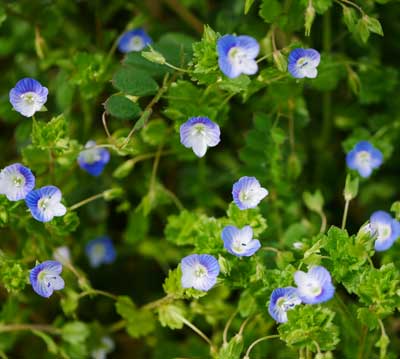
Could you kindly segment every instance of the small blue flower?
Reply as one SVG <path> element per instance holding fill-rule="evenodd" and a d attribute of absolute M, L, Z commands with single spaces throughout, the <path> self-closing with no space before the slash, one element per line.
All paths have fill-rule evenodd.
<path fill-rule="evenodd" d="M 49 260 L 39 264 L 33 268 L 30 272 L 30 282 L 34 291 L 41 296 L 47 298 L 52 295 L 54 290 L 59 290 L 63 289 L 65 284 L 63 279 L 59 276 L 62 271 L 62 264 L 56 261 Z"/>
<path fill-rule="evenodd" d="M 293 77 L 298 78 L 305 78 L 303 77 L 312 78 L 316 78 L 317 74 L 317 67 L 320 62 L 320 55 L 318 51 L 314 49 L 308 49 L 298 48 L 291 51 L 288 58 L 288 70 Z"/>
<path fill-rule="evenodd" d="M 360 175 L 365 178 L 369 177 L 374 169 L 379 167 L 383 161 L 383 157 L 382 153 L 371 144 L 366 141 L 359 141 L 355 146 L 347 155 L 346 158 L 347 165 L 350 169 L 357 170 Z"/>
<path fill-rule="evenodd" d="M 259 240 L 253 238 L 253 231 L 250 226 L 246 226 L 239 230 L 236 226 L 227 225 L 223 230 L 221 234 L 222 239 L 224 243 L 224 248 L 230 253 L 234 255 L 239 257 L 246 256 L 252 256 L 261 246 Z"/>
<path fill-rule="evenodd" d="M 107 354 L 111 353 L 115 348 L 115 344 L 112 338 L 108 336 L 105 336 L 101 338 L 101 342 L 99 346 L 94 350 L 91 353 L 91 358 L 94 359 L 105 359 L 107 358 Z"/>
<path fill-rule="evenodd" d="M 146 32 L 141 28 L 137 28 L 139 29 L 135 29 L 125 32 L 120 38 L 118 44 L 118 49 L 124 53 L 128 53 L 133 51 L 137 52 L 143 50 L 148 44 L 152 43 L 152 40 Z"/>
<path fill-rule="evenodd" d="M 315 304 L 325 302 L 329 300 L 333 297 L 335 289 L 332 283 L 331 277 L 329 272 L 325 268 L 321 266 L 314 266 L 306 273 L 302 271 L 296 271 L 294 275 L 294 279 L 296 284 L 297 284 L 298 294 L 303 303 L 310 304 Z"/>
<path fill-rule="evenodd" d="M 241 74 L 254 75 L 258 70 L 258 66 L 255 60 L 259 52 L 260 47 L 257 41 L 253 38 L 249 36 L 244 36 L 224 35 L 217 41 L 217 49 L 219 58 L 218 62 L 221 70 L 228 78 L 236 78 Z"/>
<path fill-rule="evenodd" d="M 282 288 L 278 288 L 273 291 L 270 298 L 270 303 L 268 309 L 269 313 L 273 319 L 279 323 L 287 322 L 287 311 L 293 309 L 297 305 L 301 304 L 301 300 L 298 295 L 297 289 L 293 287 L 286 287 Z"/>
<path fill-rule="evenodd" d="M 48 90 L 47 88 L 42 86 L 39 82 L 31 78 L 24 78 L 17 82 L 14 88 L 10 91 L 9 95 L 9 99 L 14 109 L 22 115 L 28 117 L 32 116 L 43 107 L 47 100 Z"/>
<path fill-rule="evenodd" d="M 85 150 L 80 152 L 78 158 L 78 163 L 81 168 L 86 171 L 93 176 L 98 176 L 102 173 L 105 166 L 110 160 L 110 155 L 109 151 L 105 148 L 101 148 L 95 147 L 97 142 L 93 141 L 88 141 L 85 146 Z"/>
<path fill-rule="evenodd" d="M 88 258 L 91 266 L 95 268 L 103 264 L 108 264 L 113 263 L 116 257 L 116 254 L 112 240 L 108 236 L 103 236 L 90 241 L 86 246 L 85 251 Z"/>
<path fill-rule="evenodd" d="M 61 247 L 57 247 L 53 252 L 53 258 L 57 261 L 64 265 L 72 263 L 71 262 L 71 256 L 69 248 L 66 246 L 59 246 Z"/>
<path fill-rule="evenodd" d="M 30 169 L 24 166 L 19 163 L 16 163 L 11 165 L 4 168 L 0 173 L 0 194 L 4 194 L 11 201 L 16 201 L 24 199 L 29 192 L 34 189 L 35 183 L 35 178 Z"/>
<path fill-rule="evenodd" d="M 180 140 L 183 145 L 187 148 L 192 148 L 195 155 L 199 157 L 203 157 L 207 151 L 207 147 L 213 147 L 217 145 L 220 141 L 220 129 L 218 125 L 206 117 L 193 117 L 180 126 Z"/>
<path fill-rule="evenodd" d="M 393 244 L 400 236 L 400 224 L 396 219 L 392 218 L 390 214 L 384 211 L 376 211 L 371 215 L 370 219 L 370 223 L 367 229 L 368 232 L 375 237 L 376 235 L 375 246 L 375 251 L 384 251 L 390 248 Z"/>
<path fill-rule="evenodd" d="M 185 257 L 182 259 L 181 264 L 182 275 L 181 282 L 183 288 L 192 288 L 203 291 L 208 291 L 215 285 L 217 277 L 220 271 L 220 268 L 217 259 L 211 255 L 205 254 L 197 255 L 199 254 L 194 254 Z"/>
<path fill-rule="evenodd" d="M 33 217 L 37 220 L 43 222 L 48 222 L 52 220 L 56 216 L 63 216 L 66 212 L 66 208 L 61 202 L 62 194 L 60 190 L 55 186 L 49 185 L 29 192 L 25 199 L 26 204 L 28 207 Z"/>
<path fill-rule="evenodd" d="M 259 182 L 255 177 L 248 177 L 246 176 L 239 179 L 233 186 L 232 193 L 235 204 L 242 210 L 253 208 L 257 207 L 261 200 L 269 194 L 268 190 L 262 187 Z"/>

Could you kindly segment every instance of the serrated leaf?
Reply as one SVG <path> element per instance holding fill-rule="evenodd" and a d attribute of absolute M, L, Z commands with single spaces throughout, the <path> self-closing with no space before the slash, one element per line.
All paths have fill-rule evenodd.
<path fill-rule="evenodd" d="M 125 96 L 116 94 L 118 95 L 113 95 L 107 99 L 107 100 L 104 104 L 105 109 L 108 114 L 117 118 L 122 119 L 132 119 L 138 117 L 141 111 L 140 106 L 136 103 L 133 102 Z"/>
<path fill-rule="evenodd" d="M 268 23 L 272 23 L 279 17 L 282 12 L 282 6 L 279 0 L 263 0 L 260 8 L 259 15 Z"/>

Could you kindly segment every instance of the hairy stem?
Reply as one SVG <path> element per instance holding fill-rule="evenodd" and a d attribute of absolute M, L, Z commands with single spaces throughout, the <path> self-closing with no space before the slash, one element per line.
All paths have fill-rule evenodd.
<path fill-rule="evenodd" d="M 265 336 L 260 338 L 256 340 L 249 346 L 243 359 L 250 359 L 250 353 L 255 346 L 259 343 L 263 341 L 275 338 L 279 338 L 279 335 L 268 335 L 270 336 Z"/>

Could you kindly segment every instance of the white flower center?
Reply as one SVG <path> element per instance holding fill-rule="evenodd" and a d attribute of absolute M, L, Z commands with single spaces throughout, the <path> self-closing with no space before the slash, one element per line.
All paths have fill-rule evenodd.
<path fill-rule="evenodd" d="M 195 124 L 192 129 L 192 135 L 197 136 L 206 136 L 205 125 L 200 123 L 201 124 Z"/>
<path fill-rule="evenodd" d="M 280 311 L 284 311 L 285 312 L 289 310 L 294 308 L 296 304 L 293 300 L 291 300 L 288 298 L 284 297 L 280 297 L 277 301 L 277 307 L 278 307 Z"/>
<path fill-rule="evenodd" d="M 195 269 L 194 272 L 195 277 L 198 278 L 202 278 L 208 274 L 207 270 L 203 265 L 199 264 L 198 264 Z"/>
<path fill-rule="evenodd" d="M 19 175 L 15 175 L 12 179 L 12 181 L 15 187 L 19 188 L 24 186 L 25 182 L 25 180 L 24 176 Z"/>
<path fill-rule="evenodd" d="M 245 249 L 247 247 L 247 243 L 239 239 L 234 239 L 232 247 L 233 251 L 235 251 L 237 253 L 242 253 Z"/>
<path fill-rule="evenodd" d="M 365 151 L 361 151 L 357 153 L 356 158 L 357 163 L 362 166 L 366 166 L 370 164 L 371 160 L 371 155 L 369 152 Z"/>
<path fill-rule="evenodd" d="M 95 244 L 93 247 L 93 255 L 99 258 L 102 258 L 105 254 L 105 250 L 104 245 L 100 244 Z"/>
<path fill-rule="evenodd" d="M 304 288 L 308 295 L 313 296 L 317 296 L 321 294 L 322 290 L 321 286 L 320 286 L 319 282 L 318 282 L 314 280 L 309 280 L 309 281 L 305 283 Z"/>
<path fill-rule="evenodd" d="M 242 65 L 247 59 L 247 55 L 241 48 L 237 47 L 233 47 L 229 50 L 228 55 L 228 57 L 231 63 L 238 65 Z"/>
<path fill-rule="evenodd" d="M 310 59 L 307 57 L 303 57 L 299 59 L 298 58 L 296 65 L 297 67 L 301 69 L 307 67 L 310 63 Z"/>
<path fill-rule="evenodd" d="M 143 39 L 139 36 L 133 36 L 130 41 L 130 44 L 132 49 L 137 51 L 142 49 L 144 48 L 144 44 Z"/>
<path fill-rule="evenodd" d="M 83 157 L 85 162 L 91 164 L 100 161 L 101 159 L 100 151 L 96 148 L 91 149 L 85 150 L 82 153 Z"/>
<path fill-rule="evenodd" d="M 23 94 L 22 93 L 21 97 L 26 104 L 28 105 L 32 105 L 36 102 L 37 98 L 37 94 L 34 92 L 27 92 Z"/>
<path fill-rule="evenodd" d="M 39 209 L 43 210 L 43 211 L 47 209 L 49 205 L 50 198 L 46 197 L 41 198 L 38 202 L 38 205 Z"/>
<path fill-rule="evenodd" d="M 388 224 L 381 224 L 377 226 L 378 236 L 379 239 L 381 240 L 385 240 L 391 236 L 392 230 L 390 225 Z"/>

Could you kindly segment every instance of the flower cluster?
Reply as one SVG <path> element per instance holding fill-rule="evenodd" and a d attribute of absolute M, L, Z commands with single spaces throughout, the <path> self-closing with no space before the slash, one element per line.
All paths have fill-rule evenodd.
<path fill-rule="evenodd" d="M 278 288 L 273 291 L 270 298 L 269 313 L 273 319 L 280 323 L 286 322 L 288 320 L 287 315 L 287 311 L 302 303 L 307 304 L 316 304 L 325 302 L 329 300 L 333 297 L 335 289 L 332 284 L 332 280 L 329 272 L 323 266 L 312 266 L 307 273 L 300 271 L 296 271 L 294 275 L 294 280 L 298 288 L 290 287 Z"/>

